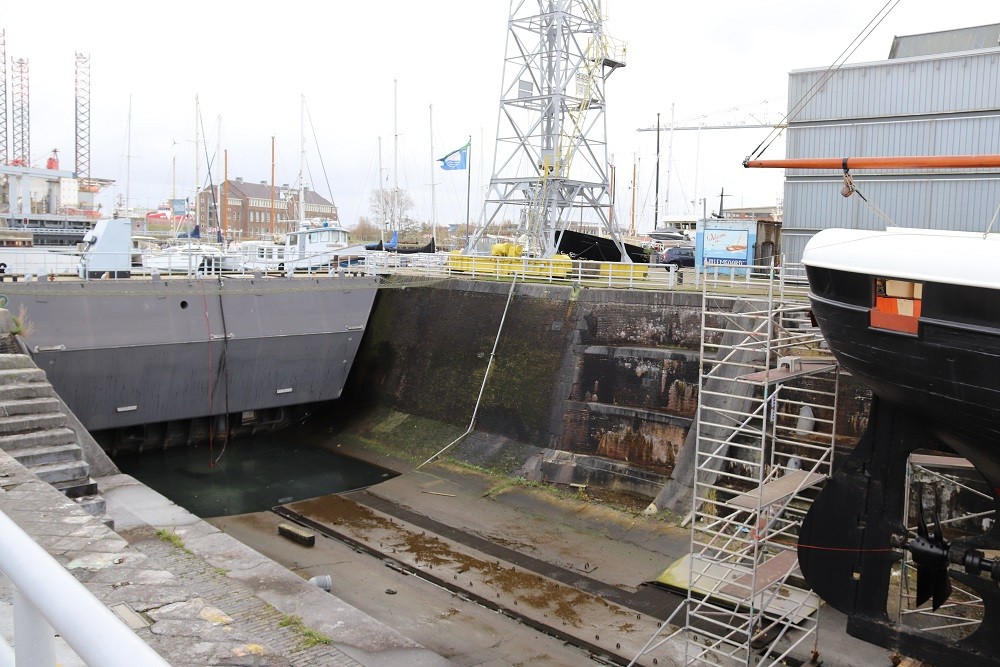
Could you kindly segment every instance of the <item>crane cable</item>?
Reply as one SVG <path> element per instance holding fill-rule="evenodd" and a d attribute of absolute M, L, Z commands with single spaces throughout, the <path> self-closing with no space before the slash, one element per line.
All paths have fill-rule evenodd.
<path fill-rule="evenodd" d="M 800 99 L 778 123 L 774 125 L 771 131 L 746 159 L 744 164 L 753 159 L 760 157 L 781 134 L 789 122 L 795 119 L 813 97 L 820 92 L 826 83 L 846 62 L 893 10 L 899 4 L 900 0 L 888 0 L 877 13 L 833 62 L 803 95 Z"/>

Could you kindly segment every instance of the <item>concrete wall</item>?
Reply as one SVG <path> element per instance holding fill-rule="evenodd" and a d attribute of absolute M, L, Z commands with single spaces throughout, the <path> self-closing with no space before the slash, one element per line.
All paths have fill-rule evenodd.
<path fill-rule="evenodd" d="M 497 442 L 524 459 L 520 475 L 557 483 L 584 483 L 654 497 L 673 471 L 676 459 L 697 414 L 701 328 L 701 294 L 682 292 L 666 293 L 528 285 L 517 285 L 497 348 L 497 357 L 479 409 L 475 435 L 451 453 L 478 466 L 496 457 Z M 380 290 L 342 401 L 351 403 L 346 412 L 360 414 L 375 405 L 467 428 L 508 295 L 509 284 L 452 280 L 429 287 Z M 837 432 L 849 447 L 864 429 L 870 398 L 866 390 L 846 380 L 842 384 Z M 722 320 L 710 324 L 723 328 Z"/>
<path fill-rule="evenodd" d="M 613 469 L 632 468 L 648 471 L 631 491 L 650 495 L 672 470 L 674 458 L 690 426 L 697 404 L 700 294 L 635 292 L 536 285 L 517 285 L 497 348 L 497 358 L 478 413 L 477 429 L 550 451 L 546 456 L 577 468 L 567 481 L 606 478 L 608 465 L 593 463 L 605 460 Z M 463 426 L 468 425 L 505 306 L 509 285 L 451 280 L 433 287 L 380 290 L 345 396 L 370 404 L 377 401 L 402 411 Z"/>

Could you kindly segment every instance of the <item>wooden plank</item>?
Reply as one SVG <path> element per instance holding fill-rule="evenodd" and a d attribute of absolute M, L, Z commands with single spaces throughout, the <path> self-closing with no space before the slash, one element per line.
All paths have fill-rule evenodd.
<path fill-rule="evenodd" d="M 776 369 L 769 369 L 745 375 L 739 376 L 735 379 L 751 382 L 763 382 L 770 384 L 793 378 L 827 371 L 836 368 L 836 364 L 821 362 L 802 361 L 801 366 L 798 370 L 792 371 L 786 368 Z"/>
<path fill-rule="evenodd" d="M 720 588 L 720 592 L 740 598 L 746 599 L 787 576 L 792 569 L 797 563 L 797 554 L 793 551 L 783 551 L 756 567 L 756 584 L 752 572 L 744 574 Z"/>
<path fill-rule="evenodd" d="M 756 510 L 758 506 L 762 508 L 795 493 L 801 489 L 811 487 L 825 479 L 825 475 L 799 470 L 787 472 L 782 476 L 766 483 L 761 487 L 741 494 L 728 501 L 727 505 L 749 510 Z"/>
<path fill-rule="evenodd" d="M 934 468 L 970 469 L 973 468 L 972 464 L 966 459 L 959 457 L 943 455 L 929 455 L 913 454 L 910 458 L 910 464 Z"/>

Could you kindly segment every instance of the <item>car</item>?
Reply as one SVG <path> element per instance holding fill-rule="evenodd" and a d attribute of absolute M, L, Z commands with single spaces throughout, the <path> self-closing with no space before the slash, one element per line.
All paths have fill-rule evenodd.
<path fill-rule="evenodd" d="M 693 267 L 695 264 L 695 253 L 693 247 L 677 247 L 671 247 L 664 250 L 660 255 L 660 264 L 673 265 L 679 268 L 684 267 Z"/>

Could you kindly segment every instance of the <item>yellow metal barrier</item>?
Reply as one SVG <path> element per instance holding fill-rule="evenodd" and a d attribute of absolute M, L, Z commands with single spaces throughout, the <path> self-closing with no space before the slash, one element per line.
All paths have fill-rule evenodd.
<path fill-rule="evenodd" d="M 573 263 L 567 255 L 557 255 L 549 259 L 497 256 L 472 256 L 464 255 L 459 251 L 453 251 L 448 256 L 447 267 L 450 272 L 463 272 L 478 275 L 506 276 L 517 275 L 532 277 L 565 279 L 573 270 Z"/>

